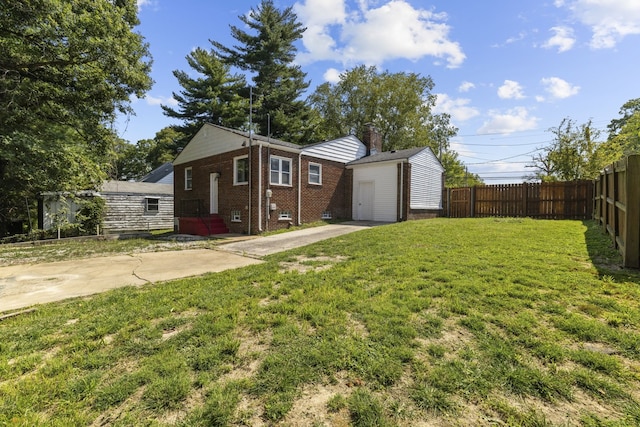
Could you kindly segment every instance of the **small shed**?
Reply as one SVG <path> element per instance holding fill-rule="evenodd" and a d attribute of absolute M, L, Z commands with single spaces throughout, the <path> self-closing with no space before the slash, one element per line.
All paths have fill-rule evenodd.
<path fill-rule="evenodd" d="M 391 222 L 434 217 L 442 214 L 442 198 L 444 183 L 444 169 L 429 147 L 420 147 L 403 150 L 383 152 L 364 157 L 348 164 L 347 168 L 353 170 L 352 216 L 354 220 L 366 220 Z"/>
<path fill-rule="evenodd" d="M 173 229 L 174 224 L 173 213 L 173 184 L 161 184 L 141 182 L 108 181 L 101 187 L 100 196 L 104 198 L 106 203 L 106 209 L 103 226 L 106 232 L 112 233 L 134 231 L 140 231 L 160 229 Z"/>
<path fill-rule="evenodd" d="M 173 185 L 141 182 L 113 181 L 107 181 L 101 187 L 99 191 L 83 191 L 72 194 L 57 192 L 50 192 L 42 193 L 39 203 L 38 216 L 39 228 L 45 230 L 55 229 L 59 224 L 76 223 L 76 216 L 80 209 L 80 200 L 93 197 L 102 197 L 105 201 L 105 212 L 103 220 L 103 233 L 116 233 L 153 230 L 160 229 L 173 229 L 174 224 L 173 213 Z"/>

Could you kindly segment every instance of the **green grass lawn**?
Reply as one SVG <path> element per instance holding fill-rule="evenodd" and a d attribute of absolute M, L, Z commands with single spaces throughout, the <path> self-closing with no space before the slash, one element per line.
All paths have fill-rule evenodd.
<path fill-rule="evenodd" d="M 617 256 L 606 237 L 591 222 L 514 219 L 436 219 L 377 227 L 268 257 L 266 263 L 232 271 L 135 288 L 123 288 L 93 297 L 39 306 L 36 311 L 0 321 L 0 425 L 117 425 L 251 426 L 255 425 L 320 426 L 452 426 L 483 425 L 536 426 L 640 426 L 640 276 L 635 272 L 616 269 Z"/>

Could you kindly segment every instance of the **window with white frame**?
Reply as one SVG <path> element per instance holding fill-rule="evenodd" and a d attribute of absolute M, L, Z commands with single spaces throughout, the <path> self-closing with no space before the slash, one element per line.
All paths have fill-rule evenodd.
<path fill-rule="evenodd" d="M 145 198 L 145 212 L 150 213 L 157 213 L 159 210 L 159 198 L 156 198 L 149 197 Z"/>
<path fill-rule="evenodd" d="M 291 211 L 285 210 L 281 211 L 279 213 L 278 219 L 281 220 L 290 220 L 292 219 L 292 215 Z"/>
<path fill-rule="evenodd" d="M 234 185 L 239 185 L 248 184 L 249 170 L 249 163 L 248 156 L 242 156 L 234 158 Z"/>
<path fill-rule="evenodd" d="M 290 158 L 286 158 L 271 156 L 270 163 L 270 183 L 274 185 L 291 185 L 291 163 L 292 163 Z"/>
<path fill-rule="evenodd" d="M 322 183 L 322 165 L 317 163 L 309 163 L 309 183 L 312 184 L 321 185 Z"/>
<path fill-rule="evenodd" d="M 321 218 L 324 219 L 332 219 L 332 215 L 331 211 L 323 211 L 322 214 Z"/>
<path fill-rule="evenodd" d="M 231 213 L 231 222 L 241 222 L 241 211 L 239 210 L 232 210 Z"/>
<path fill-rule="evenodd" d="M 192 180 L 192 168 L 190 167 L 186 168 L 185 168 L 184 174 L 185 172 L 185 190 L 190 190 L 194 187 L 191 186 L 193 185 Z"/>

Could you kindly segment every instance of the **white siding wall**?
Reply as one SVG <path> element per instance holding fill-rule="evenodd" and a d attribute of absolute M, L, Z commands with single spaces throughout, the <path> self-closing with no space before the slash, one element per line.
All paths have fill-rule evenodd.
<path fill-rule="evenodd" d="M 111 193 L 102 195 L 106 202 L 106 210 L 103 227 L 109 233 L 128 231 L 142 231 L 160 229 L 172 229 L 174 224 L 173 211 L 173 196 L 163 195 L 148 195 L 117 193 Z M 146 202 L 146 197 L 155 198 L 159 199 L 158 207 L 160 211 L 152 213 L 145 212 Z"/>
<path fill-rule="evenodd" d="M 303 154 L 319 158 L 343 163 L 347 163 L 362 158 L 366 153 L 366 148 L 360 140 L 354 136 L 347 136 L 342 138 L 337 139 L 318 144 L 302 150 Z"/>
<path fill-rule="evenodd" d="M 426 149 L 408 159 L 411 165 L 410 209 L 442 209 L 442 177 L 443 169 L 437 159 L 429 149 Z"/>
<path fill-rule="evenodd" d="M 173 162 L 174 166 L 196 160 L 242 148 L 242 143 L 249 140 L 241 135 L 240 135 L 209 125 L 205 124 L 197 133 Z"/>
<path fill-rule="evenodd" d="M 68 197 L 60 200 L 60 196 L 48 196 L 44 198 L 43 205 L 43 222 L 42 226 L 43 230 L 48 230 L 53 228 L 59 224 L 63 225 L 69 223 L 75 223 L 75 218 L 78 211 L 79 207 L 72 198 Z"/>
<path fill-rule="evenodd" d="M 367 164 L 354 167 L 353 180 L 353 216 L 357 219 L 358 205 L 358 181 L 374 181 L 373 221 L 397 222 L 397 162 L 391 163 Z"/>

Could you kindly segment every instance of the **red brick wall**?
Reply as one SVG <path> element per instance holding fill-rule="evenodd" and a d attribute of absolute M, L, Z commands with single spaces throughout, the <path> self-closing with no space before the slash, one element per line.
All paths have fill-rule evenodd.
<path fill-rule="evenodd" d="M 346 209 L 346 196 L 345 192 L 346 182 L 346 178 L 345 169 L 343 164 L 326 160 L 312 158 L 303 156 L 302 161 L 301 191 L 302 207 L 301 222 L 306 223 L 316 221 L 322 219 L 322 213 L 326 211 L 331 213 L 333 219 L 343 219 L 351 216 Z M 321 185 L 309 183 L 309 163 L 321 164 Z"/>
<path fill-rule="evenodd" d="M 301 222 L 306 223 L 321 220 L 323 212 L 329 211 L 334 219 L 351 219 L 351 179 L 352 171 L 345 171 L 342 163 L 302 156 L 300 182 L 302 188 L 298 195 L 299 157 L 297 153 L 254 145 L 251 154 L 252 187 L 251 196 L 251 224 L 249 228 L 249 185 L 233 185 L 233 158 L 250 153 L 247 148 L 202 159 L 174 167 L 175 217 L 181 216 L 181 200 L 198 199 L 203 201 L 205 214 L 209 213 L 210 205 L 210 173 L 220 173 L 219 182 L 218 212 L 232 233 L 247 233 L 256 234 L 261 231 L 281 229 L 298 224 L 298 197 L 301 197 Z M 270 159 L 271 155 L 291 159 L 291 185 L 270 185 Z M 321 164 L 322 185 L 309 184 L 309 162 Z M 184 190 L 184 171 L 186 167 L 192 167 L 192 190 Z M 267 212 L 266 189 L 273 193 L 269 203 L 275 203 L 277 209 Z M 234 209 L 241 212 L 241 222 L 231 222 L 231 214 Z M 279 220 L 280 211 L 291 211 L 291 220 Z M 259 188 L 260 173 L 263 185 Z M 260 153 L 262 160 L 262 169 L 260 170 Z"/>
<path fill-rule="evenodd" d="M 297 207 L 298 161 L 299 154 L 270 148 L 263 147 L 262 150 L 262 214 L 262 225 L 263 231 L 280 229 L 289 227 L 291 224 L 296 225 L 298 214 Z M 273 156 L 291 159 L 291 186 L 270 184 L 270 157 Z M 276 205 L 276 209 L 268 212 L 271 218 L 267 219 L 266 201 L 266 190 L 270 188 L 273 193 L 269 203 Z M 291 212 L 291 220 L 278 220 L 281 211 L 287 211 Z M 258 232 L 258 212 L 256 208 L 254 211 L 254 221 L 255 227 L 254 234 Z M 254 203 L 258 207 L 258 196 L 256 189 Z M 255 170 L 258 170 L 257 160 L 258 156 L 256 154 L 256 163 L 254 163 Z M 257 181 L 254 186 L 257 190 Z"/>
<path fill-rule="evenodd" d="M 249 154 L 247 149 L 243 149 L 201 159 L 188 163 L 174 166 L 174 194 L 175 198 L 174 209 L 176 218 L 181 216 L 181 200 L 198 199 L 203 200 L 205 214 L 209 214 L 210 206 L 210 173 L 219 173 L 218 196 L 219 215 L 223 218 L 230 231 L 234 233 L 246 233 L 248 228 L 248 185 L 233 185 L 233 161 L 235 157 Z M 192 190 L 185 190 L 184 177 L 184 170 L 188 167 L 192 167 Z M 241 211 L 242 223 L 231 223 L 231 213 L 234 209 Z"/>

